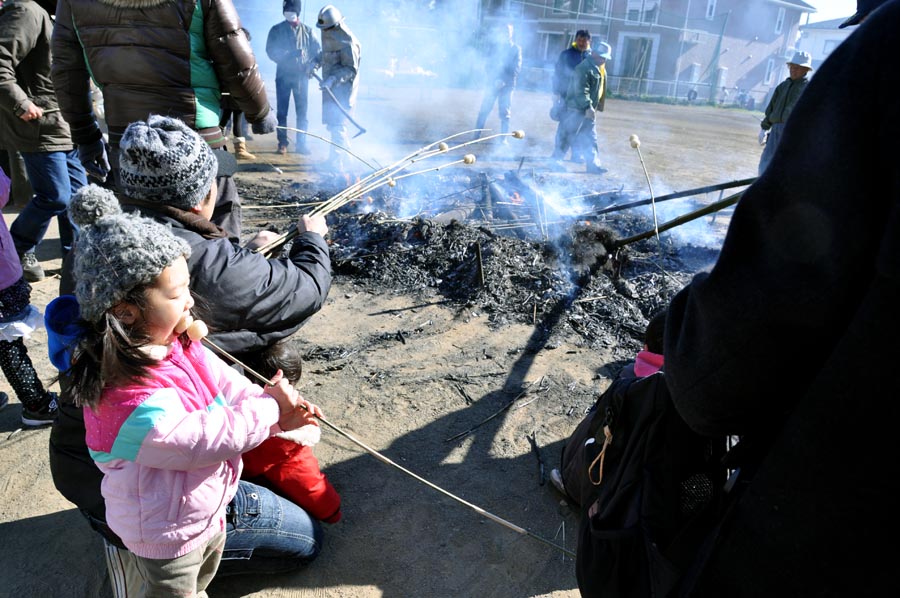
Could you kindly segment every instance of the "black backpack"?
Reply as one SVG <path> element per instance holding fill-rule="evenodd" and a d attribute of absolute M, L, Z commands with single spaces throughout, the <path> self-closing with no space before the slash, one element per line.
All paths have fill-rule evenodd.
<path fill-rule="evenodd" d="M 675 411 L 662 371 L 643 378 L 628 377 L 615 380 L 597 402 L 593 411 L 579 427 L 582 437 L 572 436 L 563 451 L 563 464 L 566 489 L 582 506 L 576 561 L 576 575 L 582 596 L 661 598 L 676 595 L 686 572 L 698 558 L 706 541 L 712 536 L 723 511 L 723 493 L 726 471 L 722 461 L 725 451 L 725 439 L 711 439 L 695 434 Z"/>

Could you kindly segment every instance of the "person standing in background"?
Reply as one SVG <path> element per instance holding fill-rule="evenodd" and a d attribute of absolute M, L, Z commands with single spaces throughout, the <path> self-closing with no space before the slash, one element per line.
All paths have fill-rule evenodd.
<path fill-rule="evenodd" d="M 512 94 L 516 87 L 518 75 L 521 69 L 522 59 L 521 47 L 514 42 L 514 29 L 512 24 L 507 24 L 496 31 L 496 37 L 486 59 L 485 69 L 487 78 L 482 102 L 475 125 L 475 129 L 483 129 L 491 110 L 496 102 L 500 126 L 500 133 L 508 133 L 510 126 Z M 478 130 L 475 134 L 476 139 L 481 137 L 482 132 Z M 500 142 L 506 145 L 508 138 L 502 137 Z"/>
<path fill-rule="evenodd" d="M 311 28 L 301 22 L 299 17 L 302 5 L 300 0 L 283 0 L 283 15 L 285 20 L 272 27 L 269 32 L 266 45 L 267 56 L 276 64 L 276 106 L 278 126 L 286 128 L 291 99 L 293 95 L 295 115 L 295 128 L 305 131 L 308 130 L 308 96 L 309 78 L 316 67 L 316 63 L 321 47 L 317 39 L 313 36 Z M 288 148 L 288 131 L 279 127 L 277 133 L 279 154 L 286 155 Z M 297 133 L 295 151 L 300 154 L 309 155 L 305 134 Z"/>
<path fill-rule="evenodd" d="M 350 147 L 346 129 L 347 119 L 335 102 L 339 102 L 347 112 L 352 112 L 356 102 L 359 84 L 359 70 L 361 54 L 361 45 L 352 32 L 346 27 L 342 13 L 335 6 L 327 5 L 320 10 L 316 25 L 321 31 L 322 49 L 319 61 L 322 67 L 322 79 L 323 121 L 330 133 L 332 142 L 344 148 Z M 342 153 L 332 145 L 326 167 L 332 170 L 343 171 Z"/>
<path fill-rule="evenodd" d="M 58 219 L 62 257 L 67 254 L 74 240 L 74 231 L 65 212 L 74 193 L 87 182 L 85 172 L 75 151 L 69 126 L 61 115 L 51 76 L 50 40 L 54 25 L 51 16 L 57 6 L 52 0 L 23 0 L 15 2 L 7 2 L 0 11 L 0 137 L 4 146 L 20 152 L 35 194 L 12 223 L 10 232 L 23 269 L 26 282 L 35 282 L 44 279 L 44 271 L 35 254 L 36 248 L 43 238 L 52 219 Z"/>
<path fill-rule="evenodd" d="M 608 171 L 601 166 L 599 161 L 595 119 L 597 112 L 603 111 L 605 103 L 607 78 L 605 64 L 611 57 L 611 45 L 601 42 L 596 49 L 591 50 L 588 55 L 576 68 L 566 97 L 567 107 L 564 124 L 566 137 L 572 148 L 574 154 L 582 153 L 586 158 L 586 173 L 602 174 Z"/>
<path fill-rule="evenodd" d="M 758 172 L 762 173 L 771 161 L 780 141 L 784 125 L 791 113 L 797 101 L 809 82 L 808 75 L 812 70 L 812 60 L 810 54 L 806 52 L 796 52 L 791 60 L 787 62 L 789 70 L 789 77 L 779 84 L 775 89 L 771 99 L 765 109 L 765 115 L 760 125 L 759 142 L 764 148 L 760 161 Z"/>
<path fill-rule="evenodd" d="M 558 123 L 555 141 L 555 145 L 551 160 L 562 160 L 570 148 L 569 141 L 566 136 L 563 124 L 566 106 L 566 96 L 574 75 L 575 69 L 584 59 L 591 46 L 591 33 L 587 30 L 577 30 L 574 42 L 565 50 L 561 52 L 556 63 L 553 76 L 554 109 Z M 571 160 L 578 161 L 584 157 L 573 155 Z"/>

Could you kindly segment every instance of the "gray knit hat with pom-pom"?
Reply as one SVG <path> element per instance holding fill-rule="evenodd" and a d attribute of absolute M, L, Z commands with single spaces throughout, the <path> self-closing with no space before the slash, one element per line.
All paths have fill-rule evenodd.
<path fill-rule="evenodd" d="M 189 257 L 191 252 L 189 244 L 173 234 L 170 228 L 150 219 L 131 214 L 124 214 L 115 196 L 111 191 L 92 184 L 83 187 L 77 192 L 68 208 L 70 219 L 79 229 L 74 259 L 75 294 L 79 304 L 82 318 L 90 322 L 98 322 L 105 312 L 124 298 L 128 292 L 140 285 L 152 283 L 160 273 L 180 256 Z"/>
<path fill-rule="evenodd" d="M 146 121 L 134 121 L 126 129 L 120 141 L 120 178 L 123 192 L 131 198 L 188 210 L 198 205 L 208 194 L 218 169 L 218 163 L 211 149 L 201 136 L 178 119 L 152 114 Z"/>

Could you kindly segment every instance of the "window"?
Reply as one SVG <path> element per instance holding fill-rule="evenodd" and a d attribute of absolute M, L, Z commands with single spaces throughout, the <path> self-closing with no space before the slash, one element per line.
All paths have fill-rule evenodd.
<path fill-rule="evenodd" d="M 823 47 L 823 55 L 828 56 L 841 42 L 841 40 L 825 40 Z"/>
<path fill-rule="evenodd" d="M 584 14 L 599 15 L 605 15 L 608 11 L 607 5 L 609 1 L 605 0 L 583 0 L 582 9 Z"/>
<path fill-rule="evenodd" d="M 778 10 L 774 34 L 781 34 L 783 30 L 786 12 L 785 8 L 781 7 Z"/>
<path fill-rule="evenodd" d="M 716 0 L 707 0 L 706 19 L 709 20 L 713 20 L 716 10 Z"/>
<path fill-rule="evenodd" d="M 764 83 L 769 86 L 773 81 L 774 74 L 775 70 L 775 60 L 771 58 L 767 61 L 766 71 L 764 78 Z"/>
<path fill-rule="evenodd" d="M 574 8 L 577 8 L 577 0 L 553 0 L 553 9 L 554 14 L 570 14 L 574 13 Z"/>
<path fill-rule="evenodd" d="M 653 24 L 657 23 L 659 11 L 658 6 L 659 2 L 656 0 L 628 0 L 626 7 L 626 21 L 630 23 L 638 23 Z"/>

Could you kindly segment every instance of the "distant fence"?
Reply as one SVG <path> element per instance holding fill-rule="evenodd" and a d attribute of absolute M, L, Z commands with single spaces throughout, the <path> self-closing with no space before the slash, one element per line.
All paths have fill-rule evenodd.
<path fill-rule="evenodd" d="M 608 90 L 611 95 L 627 98 L 658 98 L 687 103 L 706 104 L 710 102 L 710 83 L 696 83 L 685 80 L 677 82 L 670 80 L 624 77 L 609 75 Z M 762 110 L 768 91 L 741 90 L 735 86 L 716 90 L 714 101 L 718 105 L 739 106 L 748 109 Z M 523 67 L 519 77 L 518 88 L 534 91 L 550 91 L 553 69 L 546 67 Z"/>

